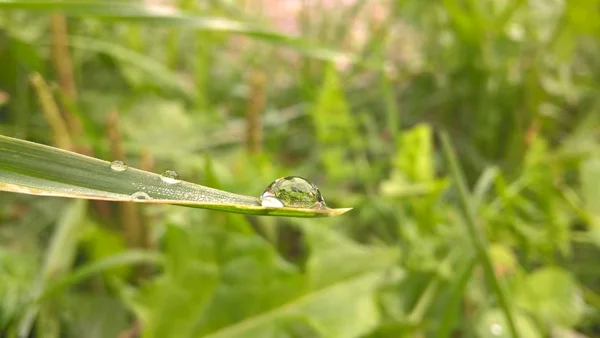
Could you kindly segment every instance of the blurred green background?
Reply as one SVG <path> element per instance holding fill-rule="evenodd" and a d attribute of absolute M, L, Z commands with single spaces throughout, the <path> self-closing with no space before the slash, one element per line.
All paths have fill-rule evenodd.
<path fill-rule="evenodd" d="M 146 206 L 79 201 L 0 193 L 0 337 L 325 337 L 510 337 L 510 317 L 520 337 L 600 337 L 600 25 L 598 0 L 211 0 L 53 2 L 0 0 L 0 134 L 68 148 L 106 160 L 122 159 L 129 165 L 152 171 L 176 170 L 184 180 L 258 197 L 269 183 L 280 176 L 301 175 L 317 184 L 329 206 L 355 208 L 345 216 L 323 219 L 253 217 L 172 206 Z M 447 131 L 455 147 L 471 194 L 460 196 L 440 144 L 439 131 Z M 461 202 L 467 202 L 481 235 L 470 233 Z M 496 278 L 485 271 L 487 258 Z"/>

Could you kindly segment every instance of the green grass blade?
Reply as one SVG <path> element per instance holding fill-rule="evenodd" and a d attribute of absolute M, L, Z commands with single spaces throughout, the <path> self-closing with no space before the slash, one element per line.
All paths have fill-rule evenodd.
<path fill-rule="evenodd" d="M 76 248 L 80 238 L 82 227 L 84 224 L 85 213 L 87 202 L 81 201 L 73 201 L 72 205 L 68 207 L 58 223 L 47 252 L 45 264 L 36 288 L 33 292 L 37 295 L 42 293 L 44 287 L 58 278 L 67 275 L 70 270 L 75 258 Z M 38 323 L 45 332 L 46 324 L 54 330 L 57 320 L 56 316 L 46 307 L 33 303 L 27 310 L 20 324 L 20 336 L 24 337 L 28 336 L 35 321 L 36 316 L 38 316 Z M 54 336 L 55 332 L 48 336 Z"/>
<path fill-rule="evenodd" d="M 144 71 L 147 75 L 153 77 L 157 82 L 166 87 L 171 88 L 187 95 L 191 95 L 191 89 L 184 86 L 175 72 L 170 70 L 157 60 L 135 51 L 121 46 L 115 43 L 89 38 L 82 36 L 69 36 L 69 45 L 77 49 L 106 54 L 120 61 Z"/>
<path fill-rule="evenodd" d="M 470 258 L 465 262 L 467 263 L 457 274 L 457 278 L 453 285 L 450 294 L 449 299 L 446 304 L 443 313 L 438 329 L 437 336 L 439 338 L 443 338 L 450 337 L 453 329 L 454 322 L 458 316 L 460 303 L 464 300 L 469 281 L 472 275 L 477 262 L 477 258 Z"/>
<path fill-rule="evenodd" d="M 0 191 L 7 191 L 37 195 L 100 200 L 154 204 L 172 204 L 246 214 L 299 217 L 314 217 L 337 216 L 351 209 L 316 208 L 312 209 L 261 207 L 257 197 L 240 195 L 187 182 L 166 183 L 160 175 L 128 167 L 125 171 L 113 171 L 109 162 L 56 148 L 0 135 Z M 145 192 L 151 198 L 145 199 L 133 199 L 132 195 L 137 192 Z"/>
<path fill-rule="evenodd" d="M 76 270 L 69 275 L 47 286 L 36 300 L 37 302 L 41 302 L 67 288 L 96 275 L 111 269 L 138 264 L 149 264 L 161 266 L 163 260 L 162 255 L 155 252 L 140 250 L 131 250 L 110 256 L 98 261 L 90 263 Z"/>
<path fill-rule="evenodd" d="M 459 193 L 459 199 L 461 208 L 465 218 L 465 224 L 470 237 L 477 254 L 479 260 L 483 267 L 485 275 L 495 292 L 501 307 L 505 314 L 511 336 L 515 338 L 519 337 L 516 327 L 514 317 L 507 299 L 502 289 L 502 287 L 494 272 L 492 262 L 487 250 L 487 245 L 483 234 L 478 227 L 473 206 L 473 200 L 470 195 L 461 170 L 458 163 L 454 149 L 450 140 L 446 133 L 441 133 L 441 142 L 443 151 L 450 168 L 450 174 Z"/>
<path fill-rule="evenodd" d="M 181 27 L 187 27 L 199 30 L 206 30 L 229 33 L 243 34 L 292 48 L 303 54 L 315 58 L 335 62 L 353 63 L 357 61 L 353 55 L 313 44 L 303 39 L 284 34 L 259 25 L 221 17 L 207 17 L 192 15 L 172 8 L 147 6 L 139 4 L 109 1 L 56 1 L 52 0 L 46 1 L 0 0 L 0 10 L 22 10 L 46 13 L 61 12 L 73 16 L 95 17 L 112 20 L 135 22 L 146 24 L 160 24 Z"/>

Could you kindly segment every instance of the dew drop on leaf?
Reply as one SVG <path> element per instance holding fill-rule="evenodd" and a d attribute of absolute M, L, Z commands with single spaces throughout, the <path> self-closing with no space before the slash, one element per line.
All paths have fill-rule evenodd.
<path fill-rule="evenodd" d="M 152 198 L 145 192 L 139 191 L 132 194 L 131 197 L 133 201 L 140 201 L 149 200 Z"/>
<path fill-rule="evenodd" d="M 169 184 L 175 184 L 180 182 L 179 177 L 179 176 L 176 171 L 170 170 L 168 170 L 161 174 L 161 180 L 166 183 Z"/>
<path fill-rule="evenodd" d="M 124 164 L 124 162 L 117 160 L 112 162 L 111 161 L 110 166 L 111 170 L 118 172 L 122 172 L 126 170 L 128 168 L 126 164 Z"/>
<path fill-rule="evenodd" d="M 318 208 L 325 207 L 325 203 L 319 190 L 314 184 L 303 178 L 295 176 L 288 176 L 276 180 L 268 186 L 260 197 L 261 205 L 271 207 L 283 207 L 281 206 L 296 208 Z"/>

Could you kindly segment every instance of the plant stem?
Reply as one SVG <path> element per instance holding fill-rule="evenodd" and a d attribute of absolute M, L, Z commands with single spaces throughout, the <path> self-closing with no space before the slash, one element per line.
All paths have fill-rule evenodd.
<path fill-rule="evenodd" d="M 52 38 L 52 54 L 55 67 L 59 77 L 60 85 L 64 92 L 72 99 L 76 97 L 76 88 L 74 83 L 71 59 L 68 47 L 67 24 L 64 14 L 58 13 L 51 14 L 50 22 Z"/>
<path fill-rule="evenodd" d="M 457 315 L 457 312 L 460 311 L 460 306 L 464 301 L 465 290 L 473 274 L 473 271 L 477 263 L 477 258 L 470 253 L 469 256 L 459 273 L 458 271 L 455 283 L 451 288 L 449 300 L 446 303 L 438 328 L 437 337 L 439 338 L 450 337 L 453 329 L 454 321 Z"/>
<path fill-rule="evenodd" d="M 494 272 L 492 262 L 487 250 L 487 244 L 484 235 L 478 227 L 475 215 L 475 211 L 471 203 L 471 198 L 457 160 L 454 149 L 448 136 L 444 131 L 440 134 L 443 151 L 449 165 L 451 174 L 459 193 L 459 197 L 460 205 L 466 221 L 465 224 L 473 245 L 476 251 L 479 260 L 483 267 L 485 275 L 495 292 L 501 307 L 505 314 L 511 335 L 515 338 L 519 337 L 511 310 L 506 297 L 503 292 L 501 284 Z"/>
<path fill-rule="evenodd" d="M 246 116 L 247 128 L 246 141 L 248 152 L 252 154 L 259 153 L 262 147 L 262 115 L 266 105 L 265 82 L 266 84 L 265 74 L 260 70 L 251 70 L 249 77 L 251 92 L 247 108 Z"/>
<path fill-rule="evenodd" d="M 39 73 L 34 73 L 30 76 L 30 80 L 38 97 L 42 113 L 49 124 L 54 134 L 54 142 L 57 147 L 69 150 L 73 150 L 73 144 L 69 134 L 67 125 L 65 123 L 58 107 L 47 84 L 43 78 Z"/>
<path fill-rule="evenodd" d="M 420 324 L 426 312 L 430 306 L 441 284 L 440 276 L 436 276 L 428 285 L 420 297 L 417 303 L 411 312 L 408 316 L 409 322 L 415 324 Z"/>
<path fill-rule="evenodd" d="M 61 13 L 53 13 L 50 17 L 50 26 L 52 42 L 52 57 L 55 69 L 58 75 L 61 89 L 72 101 L 76 101 L 77 93 L 73 73 L 71 56 L 69 49 L 67 23 L 65 15 Z M 72 135 L 80 135 L 82 131 L 82 127 L 80 121 L 71 112 L 63 111 L 65 120 Z"/>
<path fill-rule="evenodd" d="M 130 203 L 121 203 L 118 205 L 119 209 L 119 216 L 122 229 L 124 230 L 125 240 L 129 248 L 135 248 L 140 247 L 142 234 L 141 223 L 139 217 L 138 206 Z M 126 161 L 126 156 L 123 145 L 121 134 L 119 128 L 119 113 L 114 109 L 109 115 L 107 119 L 107 132 L 110 145 L 110 152 L 112 157 L 122 161 Z"/>

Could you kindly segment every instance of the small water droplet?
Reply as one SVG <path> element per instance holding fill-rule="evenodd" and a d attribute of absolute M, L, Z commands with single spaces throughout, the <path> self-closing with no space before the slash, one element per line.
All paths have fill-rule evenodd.
<path fill-rule="evenodd" d="M 179 177 L 179 176 L 176 171 L 170 170 L 166 170 L 161 176 L 161 180 L 166 183 L 169 184 L 175 184 L 180 182 Z"/>
<path fill-rule="evenodd" d="M 297 208 L 316 208 L 325 207 L 325 202 L 319 190 L 314 184 L 303 178 L 295 176 L 288 176 L 276 180 L 268 186 L 260 197 L 261 205 L 272 207 L 281 207 L 283 206 Z"/>
<path fill-rule="evenodd" d="M 124 164 L 124 162 L 117 160 L 110 163 L 110 168 L 114 171 L 118 172 L 122 172 L 126 170 L 128 168 L 126 164 Z"/>
<path fill-rule="evenodd" d="M 147 193 L 142 191 L 139 191 L 132 194 L 131 197 L 133 201 L 139 201 L 150 200 L 151 198 Z"/>

